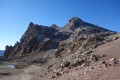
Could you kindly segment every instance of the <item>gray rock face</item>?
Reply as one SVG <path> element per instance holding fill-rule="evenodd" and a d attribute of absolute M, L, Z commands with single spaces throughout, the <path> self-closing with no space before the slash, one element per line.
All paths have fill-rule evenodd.
<path fill-rule="evenodd" d="M 69 24 L 70 28 L 76 28 L 80 26 L 85 25 L 83 21 L 80 19 L 76 17 L 74 17 L 68 21 L 68 26 Z"/>
<path fill-rule="evenodd" d="M 89 50 L 96 47 L 97 45 L 102 44 L 104 40 L 105 40 L 107 36 L 109 36 L 113 34 L 115 34 L 116 33 L 109 30 L 99 27 L 89 23 L 87 23 L 76 17 L 74 17 L 68 21 L 68 24 L 61 28 L 54 24 L 49 27 L 36 24 L 33 24 L 31 21 L 30 23 L 27 30 L 26 31 L 23 35 L 19 42 L 18 42 L 13 46 L 6 46 L 5 55 L 4 53 L 5 58 L 9 58 L 21 56 L 26 55 L 31 53 L 45 51 L 53 49 L 58 49 L 55 53 L 55 55 L 56 57 L 63 54 L 68 53 L 65 55 L 69 54 L 74 53 L 79 50 L 80 50 L 81 54 L 82 53 L 87 50 Z"/>
<path fill-rule="evenodd" d="M 85 31 L 89 34 L 88 32 L 95 32 L 93 33 L 98 32 L 96 33 L 101 32 L 111 31 L 106 29 L 105 29 L 96 25 L 94 25 L 90 23 L 85 22 L 77 17 L 73 17 L 73 19 L 72 17 L 64 27 L 65 29 L 69 30 L 76 31 L 77 28 L 79 28 L 83 31 Z"/>
<path fill-rule="evenodd" d="M 6 49 L 4 53 L 4 57 L 7 58 L 8 58 L 11 53 L 12 53 L 13 47 L 12 46 L 8 46 L 7 44 Z"/>
<path fill-rule="evenodd" d="M 27 30 L 24 34 L 20 40 L 20 42 L 17 42 L 13 47 L 11 46 L 6 46 L 5 55 L 3 55 L 7 58 L 15 57 L 16 56 L 20 56 L 28 54 L 35 52 L 44 51 L 46 51 L 50 49 L 56 49 L 58 47 L 59 43 L 60 42 L 68 38 L 69 38 L 70 34 L 68 31 L 68 33 L 64 32 L 59 32 L 59 29 L 56 29 L 56 25 L 53 25 L 50 27 L 40 25 L 34 24 L 31 22 L 30 23 Z"/>

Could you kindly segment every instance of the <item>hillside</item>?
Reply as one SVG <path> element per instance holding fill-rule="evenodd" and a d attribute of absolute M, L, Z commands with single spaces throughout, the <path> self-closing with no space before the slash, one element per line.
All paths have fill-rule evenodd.
<path fill-rule="evenodd" d="M 6 58 L 10 58 L 20 56 L 26 55 L 31 53 L 35 53 L 43 51 L 47 51 L 52 49 L 56 49 L 61 50 L 59 49 L 64 43 L 65 41 L 66 47 L 71 47 L 76 44 L 75 43 L 67 46 L 66 42 L 66 40 L 68 44 L 75 40 L 80 42 L 81 45 L 85 40 L 86 40 L 92 37 L 94 37 L 98 40 L 102 41 L 105 40 L 106 37 L 111 35 L 116 33 L 111 31 L 95 25 L 85 22 L 82 20 L 76 17 L 72 17 L 65 26 L 61 28 L 54 24 L 49 27 L 48 26 L 44 26 L 36 24 L 33 24 L 31 21 L 30 23 L 27 30 L 26 31 L 23 35 L 21 39 L 20 38 L 20 42 L 15 42 L 17 43 L 13 46 L 6 46 L 5 55 Z M 78 50 L 78 47 L 77 48 Z"/>
<path fill-rule="evenodd" d="M 2 75 L 2 76 L 1 80 L 24 80 L 51 80 L 49 79 L 58 80 L 109 80 L 115 80 L 119 79 L 118 73 L 119 75 L 120 73 L 118 69 L 120 68 L 119 65 L 120 64 L 119 57 L 120 59 L 119 54 L 120 34 L 118 33 L 98 26 L 84 21 L 77 17 L 72 17 L 74 18 L 69 19 L 67 24 L 65 26 L 61 27 L 58 26 L 54 24 L 50 26 L 46 26 L 35 24 L 32 21 L 28 26 L 28 28 L 21 38 L 19 42 L 15 42 L 17 43 L 13 46 L 6 46 L 6 48 L 4 56 L 7 62 L 6 62 L 2 65 L 5 66 L 9 64 L 13 64 L 15 67 L 12 72 L 8 69 L 8 75 L 8 79 Z M 114 72 L 117 75 L 113 75 Z M 1 74 L 3 73 L 1 69 Z M 9 75 L 9 73 L 13 75 Z M 113 68 L 112 70 L 110 69 Z M 113 69 L 113 74 L 112 72 Z"/>

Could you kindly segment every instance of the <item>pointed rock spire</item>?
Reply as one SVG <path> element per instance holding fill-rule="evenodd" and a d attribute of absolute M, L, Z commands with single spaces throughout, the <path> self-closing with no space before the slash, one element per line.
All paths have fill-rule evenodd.
<path fill-rule="evenodd" d="M 74 17 L 70 19 L 68 23 L 80 22 L 83 22 L 80 18 L 76 17 Z"/>
<path fill-rule="evenodd" d="M 30 22 L 29 25 L 29 27 L 34 25 L 33 22 Z"/>
<path fill-rule="evenodd" d="M 49 27 L 55 28 L 59 28 L 58 27 L 56 24 L 53 24 Z"/>

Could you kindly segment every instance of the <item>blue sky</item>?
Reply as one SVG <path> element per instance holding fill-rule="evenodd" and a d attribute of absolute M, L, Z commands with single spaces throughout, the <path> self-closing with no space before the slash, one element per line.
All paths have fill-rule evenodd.
<path fill-rule="evenodd" d="M 64 26 L 67 22 L 68 20 L 74 16 L 76 16 L 87 22 L 95 24 L 111 30 L 120 32 L 120 0 L 0 0 L 0 49 L 4 49 L 5 45 L 14 45 L 16 41 L 19 41 L 21 37 L 26 30 L 28 26 L 29 22 L 34 22 L 32 23 L 39 24 L 49 26 L 54 23 L 55 24 L 61 27 L 62 26 Z"/>

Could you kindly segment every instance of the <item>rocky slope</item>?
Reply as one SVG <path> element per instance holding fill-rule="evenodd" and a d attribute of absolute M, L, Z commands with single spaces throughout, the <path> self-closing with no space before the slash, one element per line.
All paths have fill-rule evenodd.
<path fill-rule="evenodd" d="M 116 65 L 118 65 L 118 70 L 120 64 L 118 59 L 119 57 L 120 56 L 116 56 L 120 53 L 116 53 L 116 55 L 112 54 L 113 53 L 119 51 L 118 47 L 114 46 L 115 43 L 118 46 L 116 42 L 120 43 L 120 34 L 103 28 L 86 22 L 76 17 L 74 17 L 70 19 L 66 25 L 62 27 L 58 27 L 58 26 L 54 24 L 50 26 L 44 26 L 36 24 L 33 24 L 31 21 L 28 27 L 28 28 L 20 40 L 20 42 L 18 42 L 13 46 L 6 46 L 5 54 L 4 55 L 5 59 L 9 59 L 13 61 L 14 61 L 17 66 L 16 61 L 18 64 L 23 66 L 23 63 L 31 66 L 23 70 L 28 71 L 26 72 L 22 72 L 25 74 L 30 76 L 28 77 L 32 77 L 32 79 L 27 79 L 26 77 L 26 80 L 39 80 L 37 79 L 46 80 L 52 79 L 57 80 L 75 80 L 73 79 L 80 80 L 78 79 L 87 80 L 99 80 L 97 74 L 93 74 L 98 78 L 94 78 L 92 74 L 90 74 L 93 69 L 92 73 L 97 73 L 101 72 L 102 73 L 101 69 L 109 67 L 106 71 L 105 73 L 109 72 L 109 68 L 111 68 Z M 24 75 L 20 74 L 19 77 L 25 77 Z M 88 78 L 84 77 L 88 75 Z M 14 78 L 12 77 L 11 76 L 11 80 Z M 93 70 L 98 70 L 98 72 Z M 89 72 L 87 75 L 85 73 Z M 102 67 L 103 68 L 98 68 L 98 67 Z M 108 60 L 111 59 L 110 61 Z"/>
<path fill-rule="evenodd" d="M 99 60 L 94 62 L 93 60 L 90 65 L 84 64 L 71 68 L 69 67 L 58 68 L 57 70 L 55 67 L 53 73 L 51 73 L 52 68 L 51 70 L 52 65 L 47 68 L 44 67 L 46 66 L 36 65 L 31 65 L 26 68 L 20 69 L 9 69 L 11 70 L 7 73 L 2 74 L 1 72 L 3 70 L 6 71 L 5 67 L 1 70 L 2 64 L 0 67 L 0 80 L 119 80 L 120 78 L 120 54 L 119 56 L 120 52 L 119 48 L 120 46 L 120 39 L 117 39 L 107 43 L 99 46 L 93 50 L 94 51 L 89 54 L 96 55 L 102 55 L 103 58 L 99 58 Z M 115 37 L 120 37 L 120 34 L 116 34 L 118 35 L 114 35 L 110 36 L 111 39 L 115 39 Z"/>
<path fill-rule="evenodd" d="M 90 40 L 92 41 L 92 37 L 97 43 L 97 44 L 101 44 L 102 43 L 101 41 L 105 40 L 106 37 L 111 35 L 116 33 L 111 31 L 97 26 L 89 23 L 87 23 L 76 17 L 72 17 L 65 26 L 61 28 L 57 26 L 54 24 L 49 27 L 48 26 L 44 26 L 36 24 L 33 24 L 31 21 L 30 23 L 26 32 L 25 32 L 20 40 L 20 42 L 15 42 L 17 43 L 13 46 L 6 46 L 5 54 L 5 58 L 9 58 L 21 56 L 36 52 L 46 51 L 52 49 L 58 49 L 58 53 L 59 51 L 61 52 L 63 51 L 63 47 L 66 47 L 67 50 L 72 48 L 73 47 L 76 49 L 72 51 L 75 51 L 79 48 L 84 47 L 80 45 L 86 44 L 85 41 L 89 41 Z M 91 43 L 95 45 L 95 42 L 93 42 Z M 62 45 L 62 50 L 61 48 Z M 71 52 L 73 53 L 75 52 Z"/>
<path fill-rule="evenodd" d="M 58 47 L 59 43 L 60 42 L 68 38 L 69 38 L 69 37 L 71 33 L 69 32 L 65 32 L 63 29 L 62 32 L 59 30 L 62 30 L 55 25 L 51 25 L 50 27 L 40 25 L 34 24 L 31 22 L 29 25 L 27 30 L 22 37 L 19 43 L 18 41 L 15 45 L 16 46 L 6 46 L 5 55 L 6 58 L 12 57 L 25 55 L 28 54 L 35 52 L 44 51 L 51 49 L 54 49 Z"/>
<path fill-rule="evenodd" d="M 15 42 L 17 43 L 13 46 L 6 46 L 6 51 L 5 49 L 4 57 L 7 59 L 17 58 L 18 61 L 25 62 L 28 64 L 35 64 L 33 63 L 42 64 L 46 64 L 47 66 L 45 67 L 49 67 L 48 65 L 55 65 L 51 67 L 53 68 L 64 67 L 72 67 L 84 64 L 86 64 L 86 62 L 96 61 L 100 60 L 98 59 L 103 57 L 99 55 L 92 55 L 91 52 L 97 47 L 102 44 L 104 44 L 113 40 L 118 39 L 118 37 L 111 37 L 113 36 L 117 33 L 112 31 L 111 31 L 86 22 L 76 17 L 72 17 L 64 27 L 61 27 L 61 28 L 54 24 L 48 27 L 49 26 L 44 26 L 36 24 L 33 24 L 31 21 L 30 24 L 29 23 L 28 28 L 20 40 L 20 42 Z"/>

